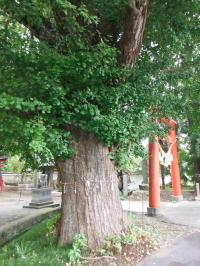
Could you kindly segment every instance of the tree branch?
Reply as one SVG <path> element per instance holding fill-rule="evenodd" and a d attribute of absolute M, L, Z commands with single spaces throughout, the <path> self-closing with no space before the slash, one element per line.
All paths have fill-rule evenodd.
<path fill-rule="evenodd" d="M 90 26 L 89 31 L 97 34 L 92 34 L 89 38 L 90 44 L 93 45 L 97 44 L 101 39 L 110 35 L 112 36 L 110 40 L 111 41 L 111 45 L 116 46 L 119 52 L 118 59 L 119 64 L 127 66 L 131 68 L 135 63 L 139 55 L 142 44 L 147 15 L 148 0 L 130 0 L 129 4 L 125 13 L 124 24 L 124 28 L 121 33 L 119 28 L 111 21 L 101 21 L 98 26 Z M 44 17 L 42 12 L 38 6 L 32 1 L 28 2 L 28 4 L 19 2 L 11 1 L 5 2 L 0 0 L 0 8 L 14 19 L 28 28 L 33 35 L 40 40 L 46 42 L 49 46 L 54 47 L 56 46 L 60 52 L 66 51 L 66 47 L 59 47 L 59 42 L 61 46 L 64 44 L 60 40 L 70 32 L 71 28 L 67 27 L 65 23 L 69 18 L 59 5 L 51 2 L 52 18 L 55 22 L 53 23 L 46 17 Z M 72 4 L 80 5 L 80 0 L 71 0 Z M 39 22 L 37 24 L 37 17 Z M 78 23 L 82 23 L 80 20 Z"/>
<path fill-rule="evenodd" d="M 120 41 L 120 53 L 119 60 L 121 63 L 126 65 L 131 68 L 135 63 L 139 55 L 143 40 L 145 26 L 146 24 L 147 12 L 148 0 L 130 0 L 129 6 L 127 9 L 124 26 L 124 31 L 122 37 Z"/>

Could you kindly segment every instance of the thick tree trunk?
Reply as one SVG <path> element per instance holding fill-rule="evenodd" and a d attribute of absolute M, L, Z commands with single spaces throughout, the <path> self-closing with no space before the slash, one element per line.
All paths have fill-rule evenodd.
<path fill-rule="evenodd" d="M 198 136 L 195 134 L 190 134 L 189 136 L 191 145 L 190 148 L 190 152 L 192 156 L 193 161 L 194 173 L 196 181 L 196 183 L 199 183 L 200 185 L 200 158 L 198 153 L 197 155 L 197 150 L 196 148 L 198 144 Z M 194 126 L 193 123 L 194 122 L 190 119 L 188 119 L 189 125 L 190 127 Z"/>
<path fill-rule="evenodd" d="M 120 191 L 123 191 L 123 174 L 122 170 L 119 170 L 117 174 L 118 176 L 118 187 Z"/>
<path fill-rule="evenodd" d="M 161 173 L 162 185 L 162 189 L 165 190 L 165 180 L 166 170 L 165 166 L 161 165 L 160 166 Z M 168 152 L 169 148 L 169 146 L 168 142 L 164 139 L 160 140 L 159 142 L 161 146 L 164 151 L 164 152 Z"/>
<path fill-rule="evenodd" d="M 195 172 L 196 182 L 200 184 L 200 158 L 194 158 L 194 166 Z"/>
<path fill-rule="evenodd" d="M 91 249 L 101 246 L 107 236 L 121 233 L 125 228 L 123 218 L 123 214 L 119 194 L 117 178 L 117 173 L 115 170 L 114 164 L 108 157 L 108 148 L 103 146 L 97 139 L 94 134 L 85 132 L 77 129 L 72 131 L 73 139 L 73 143 L 72 145 L 76 152 L 74 159 L 63 161 L 58 161 L 57 164 L 62 177 L 63 186 L 61 219 L 59 239 L 59 244 L 71 243 L 76 234 L 83 234 L 87 239 L 88 245 Z"/>
<path fill-rule="evenodd" d="M 161 171 L 162 185 L 162 189 L 165 190 L 165 166 L 161 165 Z"/>

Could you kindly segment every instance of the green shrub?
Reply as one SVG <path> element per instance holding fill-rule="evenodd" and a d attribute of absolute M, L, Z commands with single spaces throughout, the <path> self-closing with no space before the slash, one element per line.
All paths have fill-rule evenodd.
<path fill-rule="evenodd" d="M 83 235 L 79 234 L 74 237 L 74 239 L 72 247 L 74 247 L 70 250 L 68 255 L 70 263 L 73 265 L 81 265 L 81 258 L 83 254 L 85 254 L 88 249 L 87 245 L 87 241 L 85 237 Z"/>

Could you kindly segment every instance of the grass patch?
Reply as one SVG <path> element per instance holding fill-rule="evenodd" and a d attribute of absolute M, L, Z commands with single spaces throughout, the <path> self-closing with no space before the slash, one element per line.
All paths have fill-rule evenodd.
<path fill-rule="evenodd" d="M 5 245 L 0 249 L 0 266 L 34 266 L 38 265 L 45 266 L 56 266 L 54 265 L 64 266 L 68 260 L 68 254 L 72 246 L 67 245 L 62 247 L 57 247 L 57 237 L 52 232 L 52 225 L 55 220 L 56 215 L 51 218 L 45 220 L 40 223 L 33 226 L 27 231 Z"/>
<path fill-rule="evenodd" d="M 39 266 L 37 265 L 46 266 L 65 266 L 68 261 L 68 265 L 81 265 L 80 262 L 84 259 L 84 265 L 88 265 L 90 260 L 94 259 L 101 261 L 108 258 L 108 256 L 115 261 L 119 261 L 118 265 L 124 265 L 124 261 L 131 261 L 131 264 L 126 264 L 127 266 L 139 261 L 154 249 L 154 244 L 148 233 L 140 228 L 138 217 L 137 215 L 130 213 L 128 219 L 132 230 L 128 231 L 127 233 L 120 236 L 111 236 L 106 239 L 104 246 L 100 249 L 90 253 L 87 247 L 87 242 L 83 235 L 76 235 L 74 239 L 73 245 L 66 245 L 62 247 L 57 246 L 57 238 L 53 232 L 53 226 L 57 218 L 56 215 L 49 219 L 43 221 L 38 224 L 33 226 L 27 231 L 5 245 L 0 250 L 0 266 Z M 110 261 L 106 264 L 103 265 L 110 265 Z"/>

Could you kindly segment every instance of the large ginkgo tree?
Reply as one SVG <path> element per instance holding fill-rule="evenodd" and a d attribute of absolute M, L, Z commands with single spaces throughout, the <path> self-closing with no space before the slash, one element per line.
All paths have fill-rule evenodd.
<path fill-rule="evenodd" d="M 90 249 L 101 245 L 107 236 L 121 233 L 126 229 L 118 191 L 116 166 L 116 162 L 124 154 L 138 153 L 140 149 L 138 144 L 142 138 L 157 130 L 154 117 L 175 115 L 182 104 L 180 100 L 183 90 L 179 75 L 174 74 L 175 70 L 181 69 L 187 60 L 191 63 L 191 54 L 196 43 L 187 48 L 187 41 L 195 36 L 196 30 L 191 31 L 199 6 L 198 1 L 184 1 L 130 0 L 69 0 L 0 0 L 0 136 L 4 151 L 21 154 L 29 164 L 37 165 L 53 161 L 62 177 L 62 206 L 59 235 L 59 244 L 70 243 L 78 232 L 85 235 Z M 157 112 L 152 112 L 156 108 Z"/>

